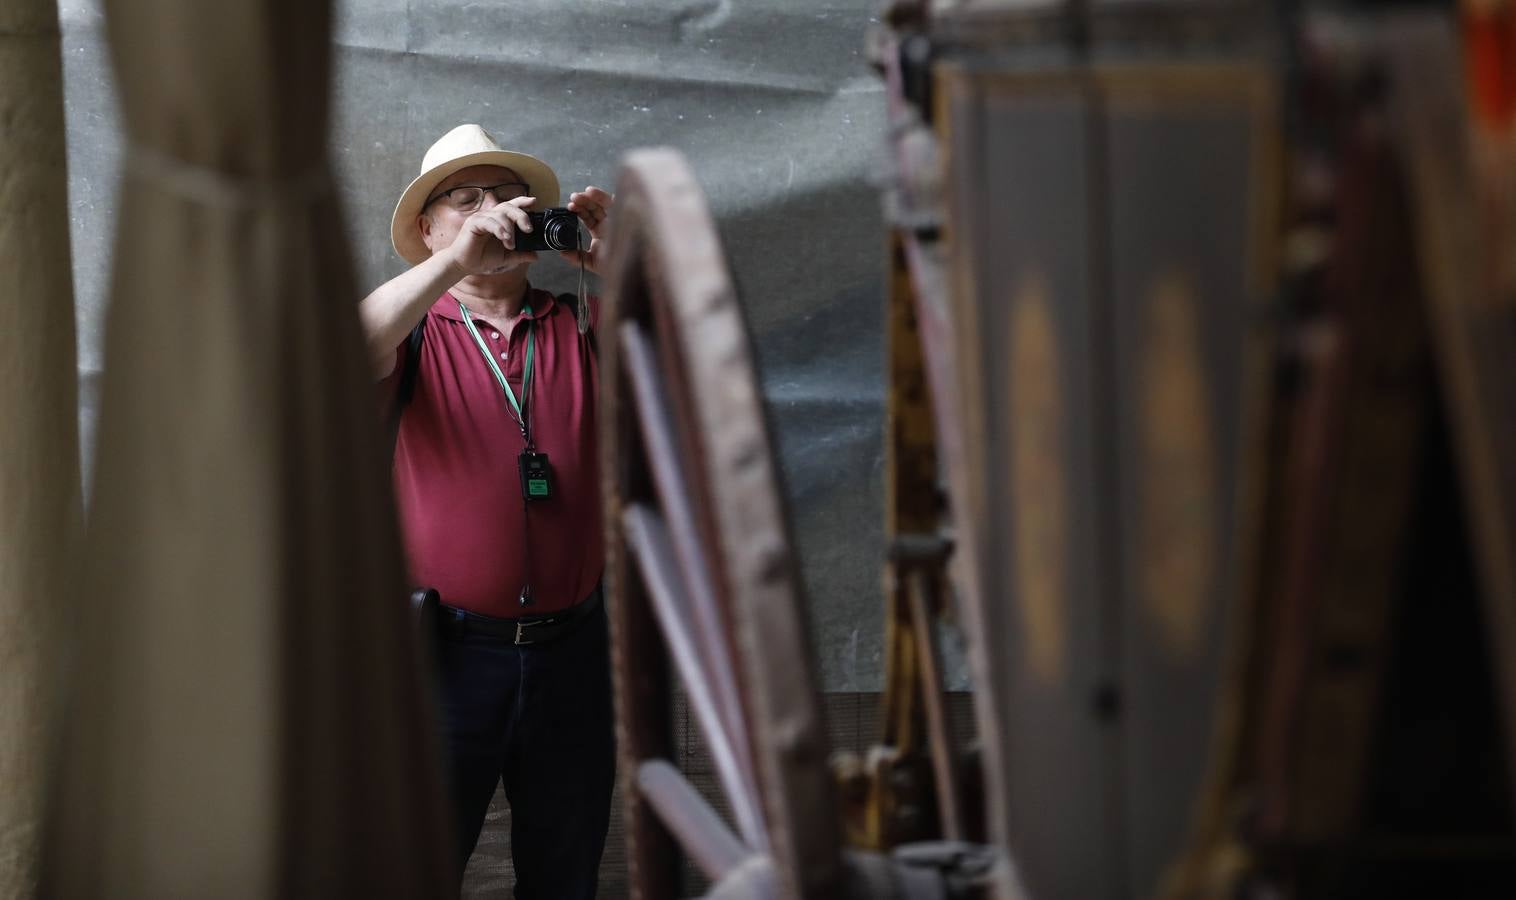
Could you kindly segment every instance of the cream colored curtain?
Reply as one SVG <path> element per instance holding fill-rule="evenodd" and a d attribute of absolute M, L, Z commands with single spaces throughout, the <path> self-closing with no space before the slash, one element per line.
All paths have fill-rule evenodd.
<path fill-rule="evenodd" d="M 440 897 L 452 873 L 432 726 L 408 619 L 379 418 L 357 324 L 355 289 L 326 157 L 330 13 L 328 0 L 108 0 L 105 4 L 127 141 L 106 349 L 98 451 L 86 550 L 83 628 L 46 889 L 59 897 L 165 898 Z"/>
<path fill-rule="evenodd" d="M 33 896 L 36 886 L 45 761 L 49 754 L 51 710 L 60 658 L 57 641 L 69 595 L 66 566 L 77 547 L 79 488 L 75 330 L 68 241 L 62 78 L 57 12 L 53 0 L 6 0 L 0 4 L 0 900 Z"/>

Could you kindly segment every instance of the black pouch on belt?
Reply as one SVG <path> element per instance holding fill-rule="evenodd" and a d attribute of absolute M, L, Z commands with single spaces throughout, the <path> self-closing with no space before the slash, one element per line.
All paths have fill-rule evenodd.
<path fill-rule="evenodd" d="M 410 603 L 413 623 L 421 635 L 430 635 L 436 630 L 438 611 L 440 604 L 440 595 L 437 589 L 423 587 L 413 589 L 410 595 Z"/>

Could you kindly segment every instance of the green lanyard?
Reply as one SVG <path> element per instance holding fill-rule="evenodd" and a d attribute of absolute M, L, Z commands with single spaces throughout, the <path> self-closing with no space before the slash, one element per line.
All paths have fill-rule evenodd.
<path fill-rule="evenodd" d="M 534 321 L 530 318 L 532 311 L 529 303 L 524 305 L 522 313 L 527 327 L 526 354 L 523 369 L 522 397 L 519 402 L 501 369 L 496 362 L 493 354 L 474 324 L 469 311 L 460 299 L 459 306 L 464 322 L 495 378 L 502 389 L 528 447 L 531 443 L 529 432 L 529 398 L 532 376 L 534 352 Z"/>

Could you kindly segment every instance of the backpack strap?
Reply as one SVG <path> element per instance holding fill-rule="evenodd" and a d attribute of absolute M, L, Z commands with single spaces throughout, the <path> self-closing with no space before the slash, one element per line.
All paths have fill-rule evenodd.
<path fill-rule="evenodd" d="M 577 322 L 578 314 L 578 296 L 572 292 L 565 292 L 555 296 L 555 300 L 566 307 Z M 587 329 L 586 333 L 592 353 L 598 358 L 598 344 L 592 323 Z"/>
<path fill-rule="evenodd" d="M 397 414 L 407 406 L 413 396 L 419 370 L 419 357 L 424 336 L 426 317 L 424 316 L 410 332 L 407 341 L 407 354 L 405 359 L 400 381 L 397 387 Z"/>
<path fill-rule="evenodd" d="M 392 456 L 398 436 L 399 426 L 404 410 L 413 397 L 419 371 L 419 358 L 422 346 L 426 321 L 425 315 L 407 337 L 407 349 L 397 387 L 394 407 L 391 414 L 390 429 L 390 443 Z"/>

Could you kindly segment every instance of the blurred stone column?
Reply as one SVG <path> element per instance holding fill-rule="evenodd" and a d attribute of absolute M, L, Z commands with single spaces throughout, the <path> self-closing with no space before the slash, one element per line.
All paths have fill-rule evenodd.
<path fill-rule="evenodd" d="M 75 331 L 69 248 L 62 78 L 57 8 L 53 0 L 6 0 L 0 4 L 0 899 L 30 897 L 35 893 L 43 784 L 58 660 L 55 627 L 69 598 L 65 564 L 73 565 L 80 502 Z"/>
<path fill-rule="evenodd" d="M 80 655 L 44 888 L 63 898 L 433 898 L 445 895 L 453 864 L 431 714 L 409 617 L 377 398 L 357 319 L 357 294 L 327 158 L 330 34 L 329 0 L 106 0 L 107 25 L 127 140 L 88 531 Z"/>

